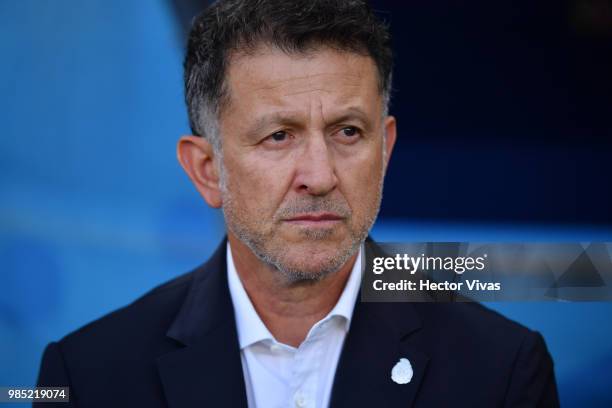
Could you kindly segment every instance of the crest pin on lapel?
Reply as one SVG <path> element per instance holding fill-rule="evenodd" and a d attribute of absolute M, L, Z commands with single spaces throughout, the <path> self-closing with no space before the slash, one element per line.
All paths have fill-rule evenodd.
<path fill-rule="evenodd" d="M 413 370 L 412 366 L 410 362 L 407 358 L 401 358 L 395 365 L 392 369 L 391 374 L 391 378 L 395 383 L 400 384 L 406 384 L 410 382 L 413 376 Z"/>

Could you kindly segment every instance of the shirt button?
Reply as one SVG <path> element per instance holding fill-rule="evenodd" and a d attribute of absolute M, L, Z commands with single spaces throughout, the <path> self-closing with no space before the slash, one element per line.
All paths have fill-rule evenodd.
<path fill-rule="evenodd" d="M 306 400 L 302 392 L 298 391 L 295 396 L 294 400 L 296 407 L 301 408 L 306 406 Z"/>
<path fill-rule="evenodd" d="M 270 347 L 270 351 L 273 352 L 277 352 L 281 350 L 281 347 L 277 344 L 272 344 Z"/>

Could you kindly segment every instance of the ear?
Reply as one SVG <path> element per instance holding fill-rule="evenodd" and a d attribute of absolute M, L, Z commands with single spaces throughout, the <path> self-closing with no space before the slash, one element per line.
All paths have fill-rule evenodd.
<path fill-rule="evenodd" d="M 222 198 L 219 183 L 219 177 L 216 160 L 221 159 L 216 157 L 212 144 L 202 137 L 190 135 L 180 137 L 177 146 L 177 156 L 178 160 L 196 188 L 210 207 L 219 208 L 222 204 Z"/>
<path fill-rule="evenodd" d="M 386 139 L 385 144 L 385 172 L 393 150 L 397 135 L 396 130 L 396 121 L 395 117 L 391 116 L 387 116 L 384 121 L 384 129 L 385 133 L 383 137 L 387 138 Z"/>

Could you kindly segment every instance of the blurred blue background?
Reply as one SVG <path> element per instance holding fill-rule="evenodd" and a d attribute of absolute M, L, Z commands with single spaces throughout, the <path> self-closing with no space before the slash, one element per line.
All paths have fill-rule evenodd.
<path fill-rule="evenodd" d="M 174 157 L 177 137 L 189 132 L 183 100 L 182 67 L 184 32 L 192 16 L 205 2 L 192 0 L 70 1 L 0 1 L 0 325 L 0 385 L 33 386 L 44 345 L 128 302 L 155 286 L 205 261 L 225 233 L 221 213 L 209 209 L 191 186 Z M 410 7 L 382 1 L 373 4 L 392 25 L 397 56 L 395 96 L 391 112 L 399 117 L 399 140 L 387 180 L 383 208 L 372 235 L 382 241 L 612 241 L 611 159 L 611 38 L 605 18 L 612 16 L 608 1 L 575 1 L 547 3 L 519 1 L 479 2 L 460 8 L 450 0 Z M 612 406 L 612 303 L 505 303 L 489 305 L 544 335 L 554 359 L 563 406 Z"/>

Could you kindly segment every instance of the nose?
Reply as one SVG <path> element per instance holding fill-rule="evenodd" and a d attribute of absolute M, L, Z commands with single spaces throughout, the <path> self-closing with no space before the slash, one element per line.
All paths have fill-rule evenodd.
<path fill-rule="evenodd" d="M 320 196 L 326 195 L 336 187 L 338 181 L 336 176 L 333 156 L 325 140 L 324 135 L 318 135 L 309 138 L 301 155 L 297 157 L 295 185 L 299 192 L 306 192 L 311 195 Z"/>

